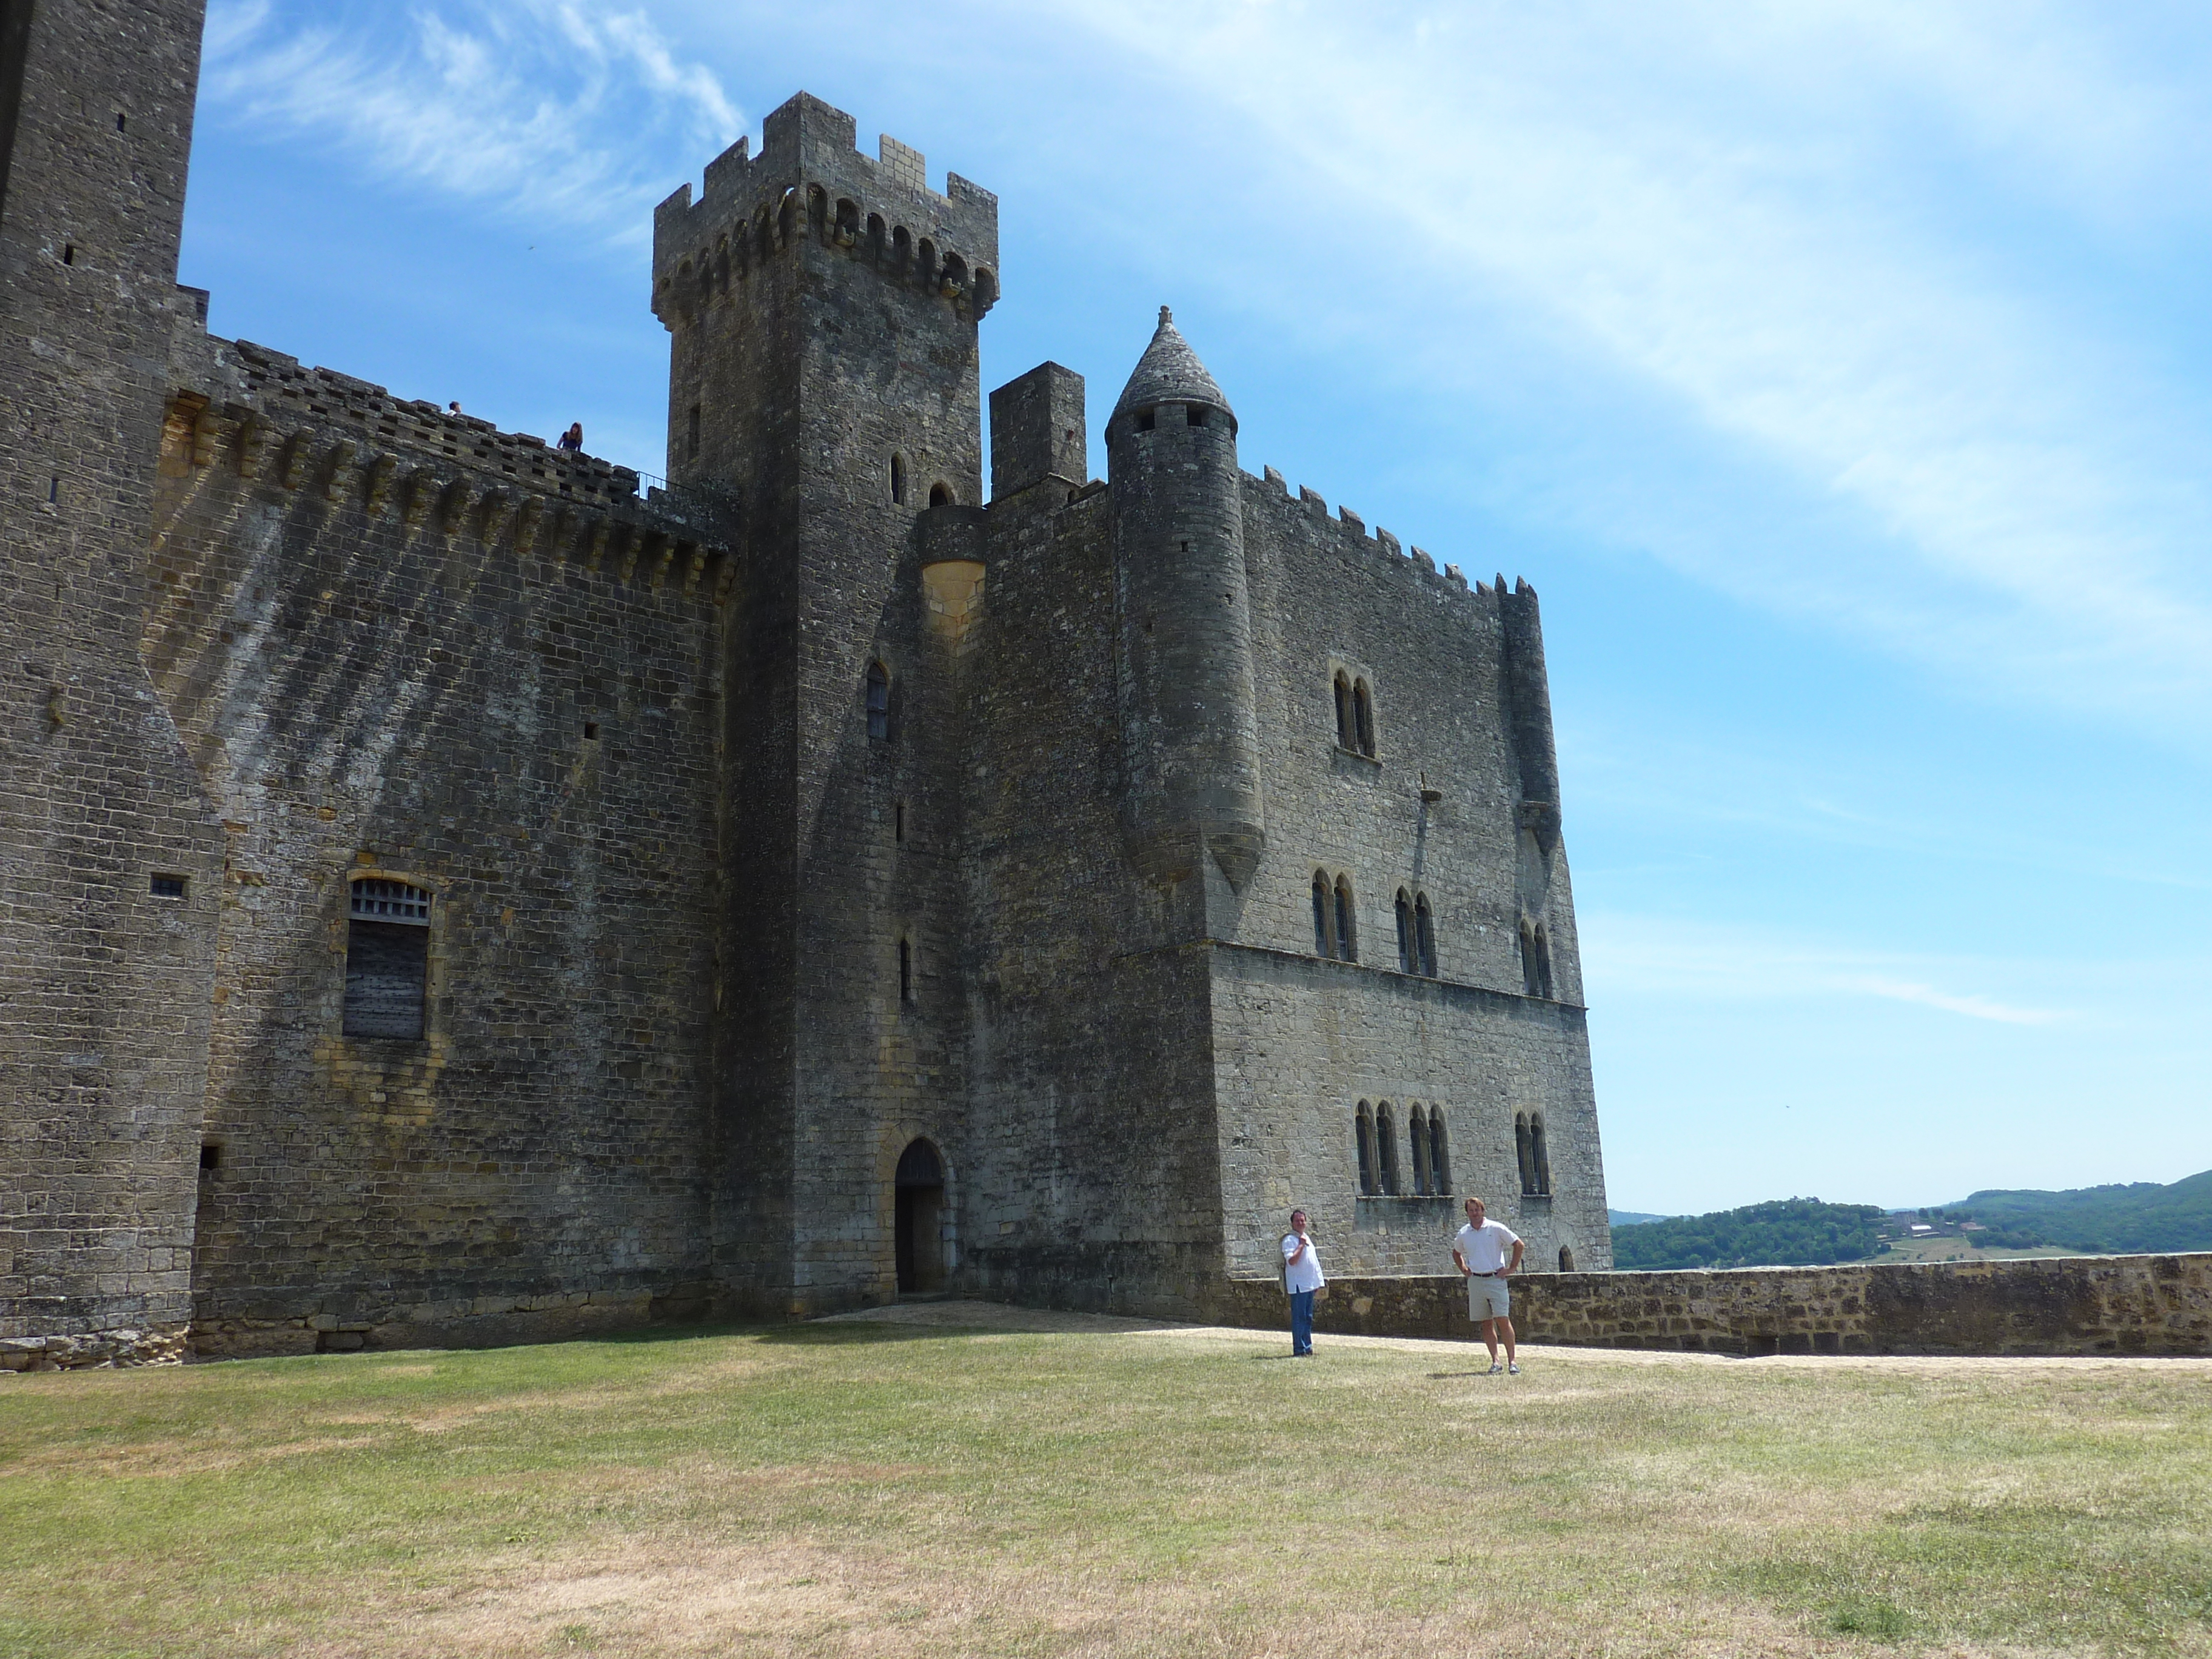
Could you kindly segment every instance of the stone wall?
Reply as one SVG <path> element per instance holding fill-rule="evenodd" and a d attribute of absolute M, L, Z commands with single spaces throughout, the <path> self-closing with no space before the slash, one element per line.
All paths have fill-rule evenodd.
<path fill-rule="evenodd" d="M 1268 1273 L 1291 1206 L 1307 1209 L 1328 1273 L 1447 1273 L 1465 1196 L 1485 1197 L 1492 1215 L 1527 1241 L 1531 1267 L 1553 1267 L 1564 1245 L 1581 1264 L 1607 1265 L 1611 1248 L 1588 1058 L 1585 1013 L 1579 1007 L 1373 965 L 1327 961 L 1313 955 L 1223 945 L 1215 951 L 1214 1024 L 1220 1095 L 1222 1200 L 1231 1272 Z M 1446 1194 L 1361 1195 L 1351 1116 L 1359 1098 L 1393 1103 L 1393 1133 L 1403 1142 L 1412 1105 L 1444 1113 L 1449 1132 Z M 1553 1126 L 1551 1194 L 1522 1195 L 1516 1165 L 1514 1115 L 1540 1109 Z"/>
<path fill-rule="evenodd" d="M 861 157 L 852 118 L 802 93 L 657 212 L 653 302 L 671 332 L 669 489 L 640 500 L 635 474 L 207 332 L 204 296 L 173 287 L 196 0 L 141 7 L 120 53 L 97 31 L 113 9 L 52 0 L 33 49 L 111 78 L 112 99 L 60 98 L 33 62 L 5 202 L 11 301 L 6 370 L 11 460 L 48 489 L 9 497 L 7 720 L 0 757 L 0 1061 L 11 1108 L 0 1172 L 0 1334 L 41 1365 L 162 1357 L 191 1305 L 204 1353 L 529 1340 L 710 1309 L 792 1316 L 896 1295 L 896 1167 L 917 1138 L 941 1156 L 944 1201 L 926 1209 L 951 1286 L 1074 1305 L 1186 1313 L 1231 1271 L 1259 1268 L 1289 1203 L 1316 1209 L 1344 1270 L 1438 1267 L 1461 1194 L 1480 1189 L 1546 1255 L 1607 1261 L 1603 1188 L 1533 594 L 1480 588 L 1236 463 L 1234 431 L 1170 397 L 1117 440 L 1112 485 L 1085 483 L 1081 381 L 1050 368 L 1003 400 L 1001 499 L 983 507 L 977 324 L 998 296 L 996 198 L 891 140 Z M 346 1020 L 349 884 L 364 877 L 428 890 L 428 927 L 379 947 L 427 963 L 422 1032 L 403 975 L 383 1036 Z M 1347 875 L 1358 903 L 1358 961 L 1314 951 L 1308 885 L 1316 867 Z M 1401 1180 L 1361 1196 L 1352 1130 L 1357 1101 L 1391 1102 Z M 1380 745 L 1337 743 L 1330 682 L 1346 666 L 1375 690 Z M 1401 886 L 1432 905 L 1434 972 L 1398 961 L 1393 902 Z M 1547 1116 L 1554 1193 L 1520 1194 L 1512 1120 Z M 1419 1183 L 1407 1135 L 1415 1107 L 1447 1122 L 1452 1180 Z M 1553 983 L 1524 986 L 1515 940 L 1533 918 L 1551 929 Z M 871 668 L 888 673 L 887 719 L 868 709 Z"/>
<path fill-rule="evenodd" d="M 1541 663 L 1515 676 L 1509 617 L 1533 633 L 1534 595 L 1468 581 L 1306 489 L 1292 495 L 1273 469 L 1243 486 L 1267 800 L 1267 847 L 1216 961 L 1215 1008 L 1226 1252 L 1233 1272 L 1262 1272 L 1292 1204 L 1310 1210 L 1332 1272 L 1397 1273 L 1447 1270 L 1462 1198 L 1480 1194 L 1548 1267 L 1565 1246 L 1584 1270 L 1610 1266 L 1610 1240 L 1570 881 L 1552 801 L 1535 835 L 1528 823 L 1527 777 L 1554 778 Z M 1316 950 L 1310 896 L 1316 872 L 1349 876 L 1357 902 L 1358 961 L 1325 961 Z M 1360 1102 L 1390 1109 L 1400 1192 L 1361 1195 L 1353 1118 Z M 1407 971 L 1400 956 L 1395 900 L 1400 892 L 1428 900 L 1433 917 L 1435 977 Z M 1340 670 L 1373 689 L 1373 756 L 1338 742 L 1332 682 Z M 1447 1121 L 1447 1181 L 1417 1193 L 1407 1128 L 1415 1108 Z M 1514 1120 L 1541 1113 L 1549 1144 L 1550 1191 L 1523 1197 Z M 1547 927 L 1553 973 L 1552 996 L 1527 995 L 1518 945 L 1523 920 Z"/>
<path fill-rule="evenodd" d="M 1515 1329 L 1528 1342 L 1753 1355 L 1775 1353 L 2212 1355 L 2212 1253 L 1697 1272 L 1527 1274 L 1512 1280 Z M 1468 1316 L 1463 1280 L 1456 1275 L 1333 1279 L 1317 1309 L 1316 1328 L 1329 1333 L 1480 1340 Z M 1287 1325 L 1285 1301 L 1273 1279 L 1224 1280 L 1210 1310 L 1225 1322 L 1261 1328 Z"/>
<path fill-rule="evenodd" d="M 176 317 L 193 306 L 174 283 L 201 32 L 198 0 L 149 0 L 125 6 L 78 0 L 8 7 L 0 115 L 13 99 L 0 222 L 0 1336 L 60 1353 L 160 1355 L 188 1319 L 194 1192 L 222 856 L 222 830 L 137 655 L 155 450 L 166 395 L 167 341 Z"/>
<path fill-rule="evenodd" d="M 983 636 L 964 709 L 968 924 L 964 1014 L 975 1030 L 964 1282 L 983 1294 L 1073 1306 L 1170 1314 L 1187 1305 L 1190 1288 L 1223 1272 L 1208 967 L 1194 881 L 1164 891 L 1143 880 L 1127 857 L 1119 814 L 1124 763 L 1117 710 L 1115 571 L 1110 496 L 1049 477 L 995 504 Z"/>
<path fill-rule="evenodd" d="M 966 1002 L 960 953 L 956 659 L 926 634 L 916 525 L 939 492 L 973 511 L 982 497 L 977 322 L 996 295 L 997 198 L 956 175 L 934 191 L 918 152 L 885 138 L 875 160 L 857 152 L 854 118 L 802 93 L 765 116 L 759 155 L 742 140 L 708 164 L 697 202 L 687 184 L 656 210 L 653 304 L 671 334 L 670 476 L 735 493 L 746 501 L 749 557 L 732 605 L 722 824 L 741 866 L 728 884 L 719 953 L 720 1074 L 727 1080 L 715 1153 L 715 1271 L 739 1306 L 766 1314 L 814 1312 L 894 1295 L 893 1169 L 908 1140 L 926 1136 L 955 1160 L 965 1104 Z M 872 662 L 889 674 L 888 728 L 871 732 L 864 690 Z M 901 942 L 908 956 L 908 995 L 899 994 Z"/>
<path fill-rule="evenodd" d="M 706 1301 L 713 896 L 717 886 L 721 549 L 634 495 L 634 477 L 250 345 L 182 338 L 160 458 L 142 649 L 148 673 L 219 810 L 227 855 L 206 896 L 219 918 L 198 1207 L 194 1342 L 200 1353 L 228 1354 L 561 1335 Z M 420 1037 L 347 1033 L 349 884 L 366 876 L 428 890 L 426 1018 Z"/>

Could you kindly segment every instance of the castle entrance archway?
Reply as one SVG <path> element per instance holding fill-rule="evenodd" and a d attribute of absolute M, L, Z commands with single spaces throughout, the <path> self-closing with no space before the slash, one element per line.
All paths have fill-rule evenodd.
<path fill-rule="evenodd" d="M 897 1290 L 902 1293 L 933 1292 L 942 1289 L 945 1279 L 942 1214 L 945 1195 L 945 1170 L 939 1152 L 928 1139 L 917 1138 L 901 1154 L 895 1176 L 896 1212 L 895 1242 Z"/>

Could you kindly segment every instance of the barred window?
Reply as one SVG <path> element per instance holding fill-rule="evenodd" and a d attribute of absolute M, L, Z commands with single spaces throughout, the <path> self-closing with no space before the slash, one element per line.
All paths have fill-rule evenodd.
<path fill-rule="evenodd" d="M 346 1037 L 420 1040 L 424 1033 L 428 938 L 433 898 L 431 892 L 397 880 L 365 877 L 350 883 L 343 1032 Z"/>
<path fill-rule="evenodd" d="M 393 879 L 364 878 L 352 882 L 349 895 L 349 915 L 355 918 L 424 926 L 428 924 L 432 895 L 428 891 Z"/>

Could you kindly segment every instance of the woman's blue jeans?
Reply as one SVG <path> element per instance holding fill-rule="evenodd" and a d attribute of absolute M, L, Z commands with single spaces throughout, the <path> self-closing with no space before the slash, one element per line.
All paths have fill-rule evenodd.
<path fill-rule="evenodd" d="M 1315 1292 L 1310 1291 L 1291 1293 L 1290 1297 L 1291 1332 L 1294 1355 L 1310 1354 L 1312 1351 L 1312 1334 Z"/>

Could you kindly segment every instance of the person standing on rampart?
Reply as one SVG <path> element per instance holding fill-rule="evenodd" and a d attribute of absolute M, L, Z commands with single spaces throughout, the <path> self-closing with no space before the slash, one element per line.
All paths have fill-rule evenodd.
<path fill-rule="evenodd" d="M 1316 1248 L 1308 1233 L 1307 1212 L 1298 1209 L 1291 1214 L 1291 1231 L 1280 1241 L 1284 1261 L 1283 1284 L 1290 1297 L 1293 1357 L 1311 1357 L 1313 1314 L 1316 1292 L 1326 1285 Z"/>
<path fill-rule="evenodd" d="M 1509 1277 L 1520 1267 L 1524 1251 L 1523 1241 L 1500 1223 L 1486 1219 L 1484 1200 L 1470 1196 L 1464 1204 L 1468 1222 L 1456 1231 L 1452 1255 L 1468 1282 L 1469 1319 L 1478 1322 L 1490 1353 L 1489 1375 L 1499 1373 L 1498 1343 L 1502 1335 L 1506 1354 L 1506 1371 L 1519 1375 L 1514 1329 L 1510 1316 Z"/>

